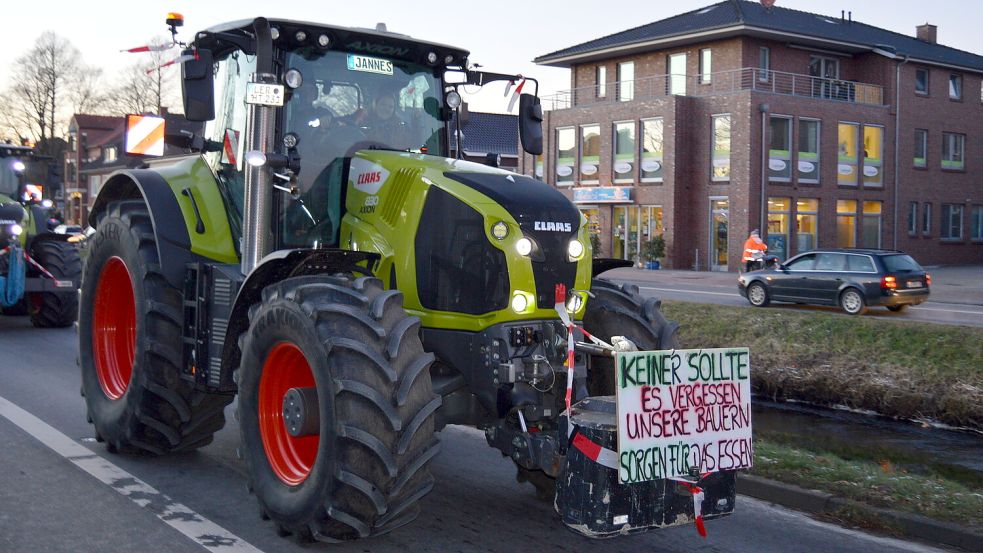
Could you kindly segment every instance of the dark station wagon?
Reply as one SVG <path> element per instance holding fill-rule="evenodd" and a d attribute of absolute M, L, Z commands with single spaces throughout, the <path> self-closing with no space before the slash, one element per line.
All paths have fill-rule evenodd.
<path fill-rule="evenodd" d="M 754 306 L 763 307 L 774 301 L 838 306 L 847 313 L 856 315 L 864 313 L 868 306 L 884 306 L 893 311 L 901 311 L 909 305 L 916 305 L 928 300 L 931 278 L 921 266 L 908 255 L 900 251 L 869 249 L 825 249 L 811 251 L 798 255 L 775 267 L 744 273 L 738 279 L 739 292 Z"/>

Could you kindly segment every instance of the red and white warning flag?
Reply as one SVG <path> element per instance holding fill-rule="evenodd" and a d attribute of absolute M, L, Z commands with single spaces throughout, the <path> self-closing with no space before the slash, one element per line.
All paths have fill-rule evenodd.
<path fill-rule="evenodd" d="M 175 58 L 158 66 L 149 69 L 145 72 L 149 74 L 172 65 L 178 64 L 195 59 L 197 57 L 192 54 L 185 54 L 187 55 L 182 55 Z"/>
<path fill-rule="evenodd" d="M 132 53 L 159 52 L 165 51 L 176 45 L 173 43 L 162 43 L 160 44 L 150 44 L 121 50 L 121 52 Z"/>
<path fill-rule="evenodd" d="M 515 89 L 509 101 L 508 106 L 508 112 L 510 113 L 513 109 L 520 96 L 522 90 L 525 83 L 526 83 L 526 79 L 523 78 Z M 511 88 L 511 82 L 509 86 Z"/>

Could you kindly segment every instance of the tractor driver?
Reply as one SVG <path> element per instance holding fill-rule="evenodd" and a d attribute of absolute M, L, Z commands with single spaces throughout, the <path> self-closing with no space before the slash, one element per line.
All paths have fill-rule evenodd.
<path fill-rule="evenodd" d="M 395 94 L 389 91 L 381 91 L 370 103 L 370 108 L 359 121 L 359 125 L 363 130 L 367 139 L 374 141 L 381 142 L 398 149 L 402 149 L 407 147 L 408 130 L 406 124 L 396 113 L 397 102 Z"/>

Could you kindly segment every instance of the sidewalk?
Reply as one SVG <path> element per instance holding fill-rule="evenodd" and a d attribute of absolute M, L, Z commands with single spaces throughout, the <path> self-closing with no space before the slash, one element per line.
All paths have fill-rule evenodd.
<path fill-rule="evenodd" d="M 930 302 L 970 305 L 983 305 L 983 265 L 964 265 L 962 266 L 934 266 L 926 268 L 932 279 Z M 621 268 L 605 272 L 604 277 L 619 280 L 641 281 L 659 284 L 663 286 L 675 284 L 686 285 L 729 286 L 737 293 L 737 272 L 692 271 L 688 270 L 648 270 L 632 268 Z"/>

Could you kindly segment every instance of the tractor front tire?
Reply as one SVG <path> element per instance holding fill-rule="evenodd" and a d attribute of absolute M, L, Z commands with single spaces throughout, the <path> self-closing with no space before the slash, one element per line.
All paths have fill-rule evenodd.
<path fill-rule="evenodd" d="M 661 302 L 655 298 L 643 299 L 635 285 L 619 285 L 606 280 L 594 279 L 591 288 L 592 296 L 588 300 L 583 322 L 584 328 L 593 335 L 609 343 L 612 336 L 624 336 L 633 342 L 640 351 L 678 348 L 676 333 L 679 324 L 667 320 L 661 310 Z M 588 390 L 591 396 L 615 395 L 615 382 L 614 359 L 609 356 L 591 356 L 588 378 Z"/>
<path fill-rule="evenodd" d="M 32 325 L 39 328 L 61 328 L 70 326 L 76 321 L 78 313 L 78 295 L 74 287 L 68 292 L 38 292 L 28 294 L 26 300 Z M 67 242 L 45 240 L 34 244 L 31 254 L 34 260 L 59 280 L 78 281 L 82 273 L 82 261 L 77 247 Z"/>
<path fill-rule="evenodd" d="M 79 325 L 79 347 L 83 394 L 86 400 L 88 417 L 94 424 L 98 439 L 106 442 L 109 451 L 159 454 L 196 449 L 211 442 L 214 433 L 224 426 L 224 409 L 233 396 L 196 391 L 192 383 L 182 378 L 180 372 L 183 321 L 181 292 L 169 284 L 160 272 L 156 240 L 148 210 L 141 200 L 129 200 L 111 203 L 97 221 L 83 275 Z"/>
<path fill-rule="evenodd" d="M 419 513 L 418 501 L 434 487 L 428 465 L 438 450 L 433 417 L 442 400 L 433 393 L 429 369 L 434 355 L 424 352 L 419 335 L 419 320 L 404 313 L 401 292 L 384 290 L 379 279 L 338 275 L 292 277 L 264 288 L 261 301 L 251 307 L 249 328 L 240 339 L 243 353 L 237 375 L 239 386 L 238 414 L 243 454 L 247 464 L 250 489 L 256 494 L 263 517 L 272 519 L 280 535 L 293 535 L 300 541 L 333 541 L 357 539 L 385 533 L 413 520 Z"/>

